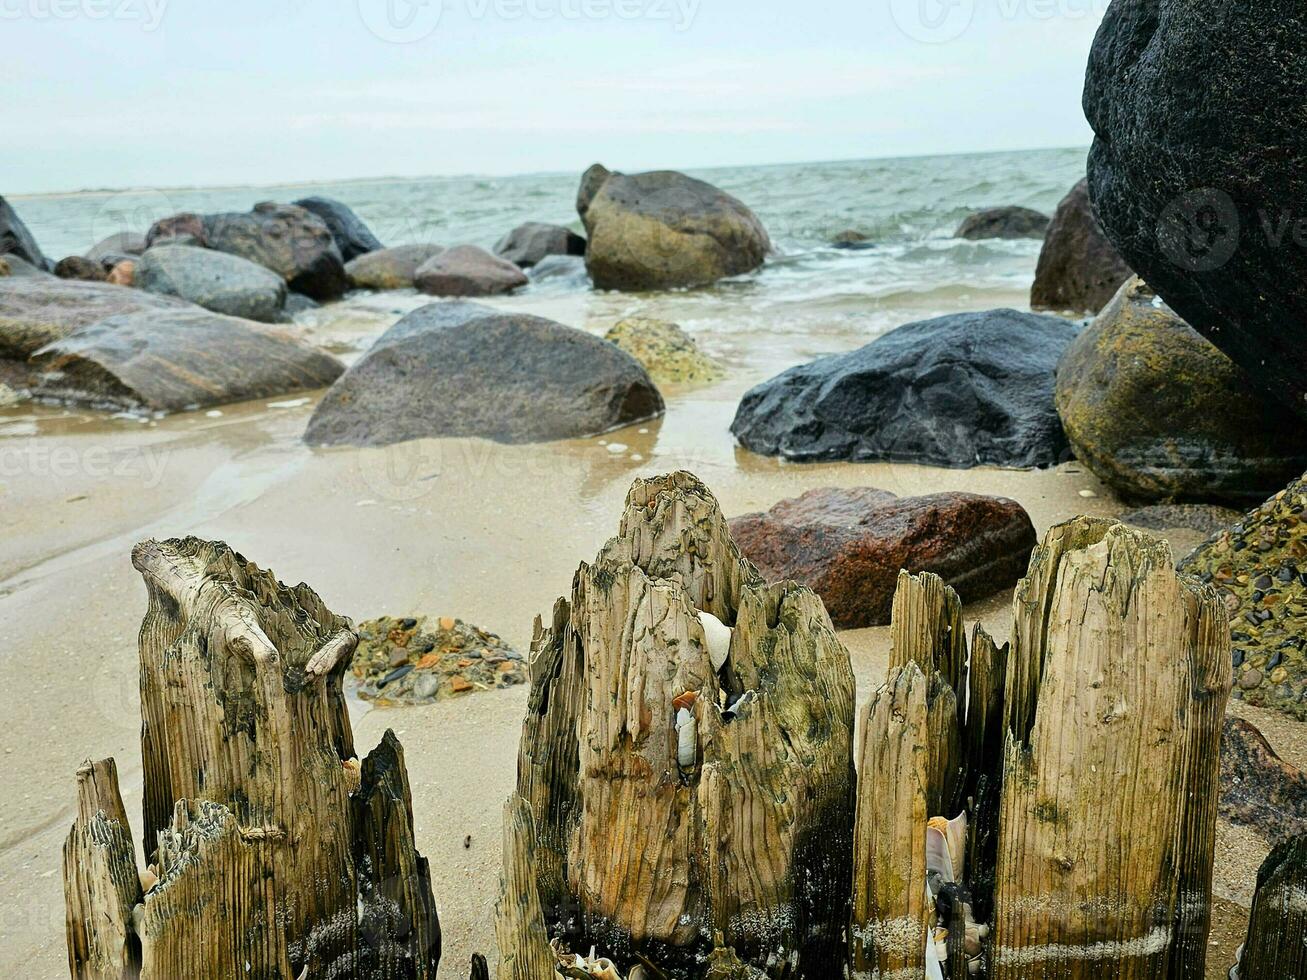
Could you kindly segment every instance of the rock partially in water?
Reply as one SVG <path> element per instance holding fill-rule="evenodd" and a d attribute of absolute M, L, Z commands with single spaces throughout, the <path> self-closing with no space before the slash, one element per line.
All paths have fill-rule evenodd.
<path fill-rule="evenodd" d="M 1019 467 L 1048 466 L 1063 461 L 1070 451 L 1053 403 L 1054 369 L 1076 333 L 1076 327 L 1064 319 L 1006 310 L 949 315 L 900 327 L 853 352 L 825 357 L 791 369 L 747 392 L 738 409 L 731 429 L 743 446 L 756 452 L 802 461 L 843 460 L 892 460 L 962 468 L 980 465 Z"/>
<path fill-rule="evenodd" d="M 509 292 L 527 284 L 529 280 L 517 266 L 476 246 L 462 245 L 442 251 L 429 259 L 419 267 L 414 277 L 414 285 L 421 291 L 430 295 L 456 297 L 485 297 Z"/>
<path fill-rule="evenodd" d="M 273 327 L 213 313 L 187 304 L 181 308 L 120 314 L 102 319 L 38 350 L 31 359 L 39 380 L 33 393 L 38 397 L 111 410 L 174 412 L 328 386 L 345 370 L 338 360 Z"/>
<path fill-rule="evenodd" d="M 1217 505 L 1197 504 L 1162 504 L 1143 507 L 1125 514 L 1119 518 L 1122 523 L 1149 530 L 1164 531 L 1180 529 L 1195 531 L 1209 536 L 1235 523 L 1243 515 L 1238 511 Z"/>
<path fill-rule="evenodd" d="M 1213 1 L 1154 0 L 1114 5 L 1103 17 L 1088 64 L 1082 107 L 1096 135 L 1087 165 L 1095 207 L 1110 237 L 1137 271 L 1179 314 L 1247 371 L 1250 381 L 1300 415 L 1307 416 L 1307 255 L 1302 202 L 1307 201 L 1307 132 L 1298 119 L 1307 75 L 1307 7 L 1295 0 Z"/>
<path fill-rule="evenodd" d="M 776 504 L 769 512 L 739 516 L 730 522 L 731 533 L 742 553 L 752 561 L 769 581 L 792 579 L 813 589 L 822 598 L 837 628 L 856 628 L 888 624 L 900 568 L 915 573 L 930 571 L 942 577 L 967 602 L 1010 588 L 1024 575 L 1037 537 L 1030 518 L 1020 505 L 1009 499 L 965 493 L 943 493 L 902 499 L 887 491 L 864 488 L 819 488 Z"/>
<path fill-rule="evenodd" d="M 1180 569 L 1214 585 L 1224 597 L 1230 613 L 1236 689 L 1233 695 L 1256 705 L 1274 708 L 1300 720 L 1307 720 L 1307 525 L 1307 482 L 1301 477 L 1230 527 L 1212 536 L 1178 564 Z"/>
<path fill-rule="evenodd" d="M 326 224 L 344 261 L 348 262 L 360 256 L 385 248 L 382 244 L 354 211 L 342 202 L 324 196 L 312 196 L 293 202 L 294 206 L 300 207 L 314 214 Z"/>
<path fill-rule="evenodd" d="M 147 246 L 144 236 L 134 232 L 122 231 L 106 237 L 86 252 L 84 257 L 104 265 L 106 259 L 113 259 L 115 264 L 121 257 L 138 256 L 144 252 Z"/>
<path fill-rule="evenodd" d="M 597 289 L 650 290 L 704 285 L 760 267 L 771 249 L 770 237 L 757 217 L 739 200 L 711 185 L 674 171 L 660 171 L 630 175 L 609 171 L 597 163 L 583 174 L 576 205 L 588 233 L 587 266 Z"/>
<path fill-rule="evenodd" d="M 0 358 L 25 359 L 40 347 L 62 338 L 79 328 L 118 314 L 146 311 L 181 311 L 198 309 L 180 300 L 122 288 L 116 285 L 59 279 L 34 270 L 31 276 L 13 275 L 0 279 Z M 11 257 L 7 260 L 12 267 L 18 262 Z"/>
<path fill-rule="evenodd" d="M 1230 716 L 1225 722 L 1221 747 L 1220 773 L 1221 785 L 1220 815 L 1231 823 L 1252 827 L 1272 846 L 1292 837 L 1307 835 L 1307 775 L 1280 759 L 1260 731 L 1246 720 Z"/>
<path fill-rule="evenodd" d="M 347 263 L 346 270 L 352 288 L 379 290 L 392 290 L 414 288 L 416 273 L 428 260 L 444 251 L 443 246 L 427 243 L 402 245 L 370 252 Z"/>
<path fill-rule="evenodd" d="M 533 282 L 564 281 L 580 289 L 591 284 L 584 257 L 574 256 L 552 255 L 546 257 L 527 271 L 529 279 Z"/>
<path fill-rule="evenodd" d="M 358 627 L 360 640 L 348 674 L 349 687 L 363 699 L 383 706 L 426 704 L 479 691 L 509 687 L 527 682 L 526 663 L 502 638 L 453 617 L 419 617 L 400 618 L 384 617 L 363 622 Z"/>
<path fill-rule="evenodd" d="M 494 254 L 523 268 L 528 268 L 535 265 L 548 256 L 553 255 L 585 256 L 586 240 L 563 226 L 537 222 L 528 222 L 515 228 L 503 237 L 494 247 Z"/>
<path fill-rule="evenodd" d="M 1032 309 L 1096 314 L 1111 300 L 1120 287 L 1132 274 L 1130 267 L 1107 239 L 1092 211 L 1086 181 L 1082 179 L 1060 203 L 1045 236 L 1031 293 Z"/>
<path fill-rule="evenodd" d="M 67 256 L 55 264 L 53 272 L 56 277 L 63 279 L 77 280 L 95 282 L 105 281 L 107 277 L 107 272 L 100 263 L 80 256 Z"/>
<path fill-rule="evenodd" d="M 206 247 L 205 220 L 203 216 L 192 212 L 183 212 L 156 221 L 148 230 L 145 237 L 145 247 L 149 248 L 161 243 L 186 244 L 198 247 Z"/>
<path fill-rule="evenodd" d="M 145 291 L 185 299 L 211 311 L 231 316 L 271 323 L 281 320 L 287 295 L 286 281 L 268 268 L 232 254 L 182 245 L 160 245 L 147 250 L 135 264 L 134 284 Z"/>
<path fill-rule="evenodd" d="M 346 291 L 348 283 L 341 254 L 326 224 L 314 214 L 298 206 L 263 202 L 248 213 L 223 213 L 203 216 L 203 246 L 235 255 L 270 269 L 287 281 L 289 288 L 320 301 L 336 300 Z"/>
<path fill-rule="evenodd" d="M 605 339 L 629 353 L 644 366 L 656 383 L 700 383 L 718 380 L 725 372 L 713 359 L 702 353 L 692 338 L 676 323 L 647 317 L 630 317 L 616 323 L 607 333 Z"/>
<path fill-rule="evenodd" d="M 855 229 L 846 229 L 834 235 L 831 240 L 831 245 L 837 249 L 854 250 L 861 250 L 875 247 L 869 235 Z"/>
<path fill-rule="evenodd" d="M 1047 215 L 1033 209 L 1017 206 L 1004 206 L 981 210 L 968 215 L 959 226 L 954 237 L 970 240 L 1009 239 L 1044 239 L 1051 220 Z"/>
<path fill-rule="evenodd" d="M 1132 276 L 1090 326 L 1076 338 L 1057 367 L 1056 404 L 1068 438 L 1078 458 L 1126 499 L 1259 502 L 1307 468 L 1307 425 L 1250 384 L 1245 372 L 1168 308 L 1142 280 Z"/>
<path fill-rule="evenodd" d="M 43 254 L 30 232 L 9 203 L 0 195 L 0 255 L 9 256 L 16 256 L 39 269 L 45 270 L 49 268 L 50 263 Z"/>
<path fill-rule="evenodd" d="M 304 436 L 310 444 L 384 445 L 425 437 L 480 437 L 507 443 L 537 442 L 593 435 L 662 414 L 663 400 L 644 368 L 630 355 L 592 335 L 540 317 L 508 313 L 470 302 L 441 302 L 420 308 L 393 325 L 321 400 Z"/>

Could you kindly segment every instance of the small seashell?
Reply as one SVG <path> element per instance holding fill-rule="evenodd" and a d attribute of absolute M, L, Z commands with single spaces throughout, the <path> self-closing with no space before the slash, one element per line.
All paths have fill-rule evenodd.
<path fill-rule="evenodd" d="M 757 700 L 757 693 L 752 689 L 745 692 L 723 711 L 723 719 L 730 720 L 737 716 L 742 709 Z"/>
<path fill-rule="evenodd" d="M 720 671 L 728 659 L 733 630 L 712 614 L 701 610 L 699 618 L 714 671 Z"/>
<path fill-rule="evenodd" d="M 143 903 L 137 903 L 133 908 L 131 913 L 132 927 L 138 936 L 143 936 L 143 927 L 145 912 L 145 907 Z"/>
<path fill-rule="evenodd" d="M 938 875 L 943 882 L 957 882 L 963 880 L 967 827 L 967 818 L 965 811 L 952 820 L 934 816 L 928 821 L 926 843 L 927 873 Z"/>
<path fill-rule="evenodd" d="M 342 768 L 344 773 L 348 794 L 352 796 L 361 788 L 361 766 L 359 758 L 355 757 L 347 760 L 342 760 Z"/>
<path fill-rule="evenodd" d="M 143 892 L 149 892 L 152 887 L 158 882 L 158 875 L 153 864 L 138 872 L 141 886 Z"/>
<path fill-rule="evenodd" d="M 698 695 L 698 691 L 685 691 L 674 699 L 672 703 L 674 708 L 678 711 L 691 708 L 697 701 Z"/>
<path fill-rule="evenodd" d="M 683 708 L 678 711 L 676 719 L 676 728 L 678 741 L 677 758 L 678 766 L 683 769 L 688 769 L 694 766 L 697 756 L 697 727 L 695 718 L 688 709 Z"/>

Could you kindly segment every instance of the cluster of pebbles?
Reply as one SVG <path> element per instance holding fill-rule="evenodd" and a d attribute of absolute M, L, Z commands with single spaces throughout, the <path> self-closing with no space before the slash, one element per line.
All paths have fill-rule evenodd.
<path fill-rule="evenodd" d="M 1234 697 L 1282 711 L 1299 720 L 1307 720 L 1307 584 L 1307 479 L 1303 477 L 1225 530 L 1217 533 L 1180 563 L 1180 569 L 1214 585 L 1222 593 L 1230 612 L 1235 681 Z"/>
<path fill-rule="evenodd" d="M 424 704 L 467 694 L 526 683 L 526 666 L 523 658 L 498 636 L 451 617 L 421 617 L 399 618 L 383 617 L 361 623 L 358 628 L 360 639 L 348 676 L 350 689 L 361 698 L 382 705 Z"/>

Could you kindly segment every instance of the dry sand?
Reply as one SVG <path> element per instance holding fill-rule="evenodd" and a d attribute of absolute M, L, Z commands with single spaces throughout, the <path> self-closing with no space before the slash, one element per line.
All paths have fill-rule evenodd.
<path fill-rule="evenodd" d="M 503 636 L 525 652 L 533 619 L 567 589 L 578 561 L 589 560 L 614 529 L 632 478 L 684 466 L 706 480 L 730 515 L 768 507 L 780 499 L 820 485 L 872 485 L 903 494 L 959 489 L 1010 496 L 1026 506 L 1039 530 L 1080 513 L 1114 515 L 1125 510 L 1093 476 L 1074 463 L 1044 472 L 954 471 L 891 464 L 795 466 L 737 451 L 727 430 L 738 396 L 754 381 L 823 349 L 846 349 L 866 340 L 850 328 L 835 328 L 817 344 L 773 333 L 737 334 L 708 348 L 733 368 L 729 380 L 702 390 L 669 390 L 666 419 L 599 438 L 511 448 L 472 440 L 421 441 L 383 450 L 309 450 L 298 442 L 313 402 L 281 409 L 260 403 L 142 423 L 29 407 L 0 411 L 0 617 L 6 640 L 0 660 L 0 713 L 5 729 L 0 774 L 9 789 L 0 800 L 0 894 L 4 895 L 0 977 L 66 977 L 59 852 L 72 817 L 75 767 L 86 757 L 116 756 L 130 815 L 141 812 L 136 636 L 145 606 L 144 587 L 128 561 L 132 544 L 142 538 L 189 534 L 222 539 L 287 582 L 308 581 L 335 610 L 359 620 L 383 614 L 455 614 Z M 406 747 L 420 848 L 431 860 L 444 935 L 443 977 L 465 978 L 470 952 L 493 950 L 492 911 L 499 867 L 501 808 L 511 788 L 526 691 L 520 687 L 422 708 L 359 710 L 355 738 L 362 752 L 393 727 Z M 1243 903 L 1265 846 L 1246 833 L 1223 827 L 1218 892 Z M 400 298 L 315 330 L 318 339 L 353 347 L 415 301 Z M 886 668 L 886 630 L 844 633 L 864 701 Z M 1289 761 L 1305 766 L 1303 728 L 1241 706 Z M 602 296 L 586 308 L 542 311 L 598 331 L 631 308 Z M 1009 633 L 1008 601 L 1000 596 L 967 609 L 1000 639 Z M 1216 941 L 1226 945 L 1239 930 L 1237 905 L 1230 905 Z M 1173 540 L 1178 554 L 1197 542 L 1190 532 Z"/>

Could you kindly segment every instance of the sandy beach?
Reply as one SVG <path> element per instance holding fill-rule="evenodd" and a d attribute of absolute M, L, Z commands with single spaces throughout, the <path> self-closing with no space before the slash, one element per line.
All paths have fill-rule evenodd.
<path fill-rule="evenodd" d="M 0 412 L 0 620 L 6 624 L 7 656 L 0 658 L 0 713 L 9 729 L 0 763 L 9 792 L 0 803 L 0 885 L 7 898 L 0 975 L 53 978 L 66 974 L 59 851 L 73 813 L 73 771 L 87 757 L 116 756 L 130 815 L 138 820 L 141 788 L 136 635 L 145 607 L 144 587 L 129 562 L 130 547 L 141 539 L 188 534 L 223 540 L 287 582 L 307 581 L 337 611 L 358 621 L 383 614 L 455 615 L 499 634 L 525 654 L 534 619 L 567 590 L 576 566 L 614 532 L 626 491 L 635 477 L 686 467 L 701 476 L 730 515 L 752 512 L 816 486 L 875 486 L 903 495 L 957 489 L 1012 497 L 1026 508 L 1038 530 L 1081 513 L 1112 516 L 1125 510 L 1106 487 L 1076 462 L 1043 471 L 947 470 L 900 464 L 789 465 L 735 448 L 727 427 L 744 390 L 786 364 L 862 342 L 836 315 L 825 332 L 789 333 L 782 320 L 721 336 L 702 329 L 695 338 L 728 366 L 727 379 L 707 387 L 666 390 L 667 417 L 596 438 L 512 447 L 478 440 L 420 440 L 385 449 L 310 450 L 299 439 L 317 397 L 276 399 L 142 422 L 27 405 Z M 500 869 L 501 806 L 511 790 L 526 689 L 520 687 L 417 708 L 356 708 L 355 739 L 364 749 L 392 727 L 404 743 L 413 791 L 419 849 L 431 860 L 444 937 L 441 976 L 462 977 L 472 951 L 494 952 L 492 912 Z M 691 319 L 696 305 L 720 302 L 694 293 L 659 297 L 576 294 L 491 301 L 504 309 L 528 309 L 598 333 L 631 306 Z M 1220 905 L 1212 963 L 1227 963 L 1265 846 L 1250 832 L 1222 826 L 1216 869 Z M 351 355 L 421 297 L 396 294 L 356 299 L 312 315 L 299 325 L 311 340 Z M 862 703 L 880 681 L 887 666 L 887 628 L 846 632 Z M 1286 761 L 1307 765 L 1302 726 L 1233 702 L 1259 726 Z M 965 610 L 1001 640 L 1009 633 L 1009 598 L 1000 594 Z M 1197 543 L 1200 535 L 1181 531 L 1170 537 L 1177 557 Z"/>

